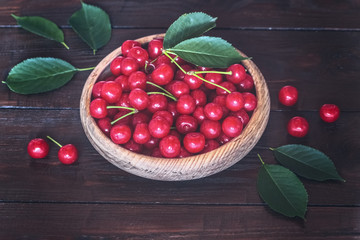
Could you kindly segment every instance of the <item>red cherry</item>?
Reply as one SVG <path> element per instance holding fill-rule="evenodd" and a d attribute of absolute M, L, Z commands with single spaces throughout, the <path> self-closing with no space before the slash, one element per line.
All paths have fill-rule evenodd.
<path fill-rule="evenodd" d="M 152 119 L 151 119 L 148 126 L 149 128 L 150 135 L 157 138 L 162 138 L 168 135 L 170 131 L 170 127 L 171 127 L 168 121 L 164 118 L 160 116 L 157 117 Z"/>
<path fill-rule="evenodd" d="M 160 151 L 162 155 L 163 156 L 167 158 L 174 158 L 178 156 L 180 154 L 181 146 L 180 140 L 175 136 L 171 135 L 168 135 L 161 139 L 160 143 L 159 144 Z"/>
<path fill-rule="evenodd" d="M 153 82 L 159 85 L 164 85 L 168 84 L 171 80 L 173 80 L 174 75 L 174 71 L 172 67 L 168 64 L 162 64 L 155 68 L 155 70 L 151 73 L 151 77 L 153 81 Z"/>
<path fill-rule="evenodd" d="M 228 136 L 223 132 L 221 132 L 220 136 L 215 140 L 221 145 L 222 145 L 230 141 L 233 137 L 230 137 Z"/>
<path fill-rule="evenodd" d="M 154 118 L 158 116 L 161 116 L 165 118 L 169 123 L 171 126 L 173 123 L 173 119 L 174 121 L 172 114 L 169 112 L 165 110 L 159 110 L 161 111 L 156 111 L 152 116 L 152 118 Z"/>
<path fill-rule="evenodd" d="M 44 139 L 40 138 L 35 138 L 30 141 L 27 146 L 27 151 L 30 157 L 37 159 L 44 158 L 48 155 L 49 151 L 49 146 L 47 142 Z"/>
<path fill-rule="evenodd" d="M 339 118 L 340 114 L 340 110 L 338 106 L 334 104 L 325 104 L 323 105 L 322 105 L 319 112 L 320 116 L 320 118 L 324 121 L 329 123 L 334 122 Z"/>
<path fill-rule="evenodd" d="M 200 125 L 206 118 L 204 112 L 204 108 L 200 106 L 197 106 L 192 115 L 197 121 Z"/>
<path fill-rule="evenodd" d="M 120 84 L 114 81 L 108 81 L 103 84 L 101 92 L 101 96 L 106 102 L 110 103 L 114 103 L 118 101 L 119 101 L 120 98 L 122 93 L 122 89 Z"/>
<path fill-rule="evenodd" d="M 243 127 L 243 123 L 242 122 L 239 118 L 232 116 L 227 116 L 229 117 L 225 118 L 222 124 L 222 130 L 227 136 L 231 137 L 235 137 L 239 135 L 242 131 Z"/>
<path fill-rule="evenodd" d="M 183 95 L 189 94 L 190 93 L 190 89 L 188 85 L 185 82 L 176 80 L 169 83 L 168 91 L 173 94 L 176 98 L 178 98 Z"/>
<path fill-rule="evenodd" d="M 62 146 L 58 152 L 58 157 L 61 163 L 68 165 L 74 163 L 78 158 L 78 152 L 76 147 L 72 144 L 68 144 L 63 146 Z"/>
<path fill-rule="evenodd" d="M 134 130 L 133 135 L 133 139 L 136 143 L 140 144 L 144 144 L 148 142 L 149 141 L 151 137 L 150 133 L 148 129 L 148 124 L 144 123 L 140 123 L 138 124 L 137 124 Z"/>
<path fill-rule="evenodd" d="M 292 136 L 300 138 L 306 136 L 308 132 L 309 128 L 309 125 L 306 119 L 302 117 L 296 116 L 297 117 L 293 117 L 288 123 L 287 128 L 288 133 Z"/>
<path fill-rule="evenodd" d="M 183 80 L 186 74 L 187 73 L 185 73 L 180 69 L 178 69 L 175 74 L 175 79 L 179 80 Z M 193 69 L 194 68 L 190 65 L 186 64 L 185 65 L 181 65 L 181 68 L 186 72 L 187 72 Z"/>
<path fill-rule="evenodd" d="M 238 111 L 244 107 L 245 100 L 244 99 L 243 95 L 239 92 L 233 92 L 227 95 L 226 96 L 226 106 L 229 110 L 234 111 Z"/>
<path fill-rule="evenodd" d="M 236 86 L 239 92 L 247 92 L 251 91 L 254 87 L 254 81 L 251 75 L 247 74 L 246 73 L 246 78 L 239 82 L 240 83 L 236 85 Z"/>
<path fill-rule="evenodd" d="M 183 81 L 188 85 L 191 90 L 197 89 L 203 84 L 203 80 L 202 80 L 199 78 L 192 74 L 186 74 Z M 196 74 L 200 77 L 203 78 L 202 74 Z M 194 72 L 197 70 L 190 70 L 190 72 Z"/>
<path fill-rule="evenodd" d="M 205 138 L 203 134 L 198 132 L 194 132 L 186 134 L 183 140 L 184 148 L 191 153 L 198 153 L 202 151 L 204 149 L 205 145 Z"/>
<path fill-rule="evenodd" d="M 119 109 L 118 113 L 113 117 L 113 121 L 117 121 L 115 123 L 115 125 L 128 125 L 130 128 L 130 124 L 132 117 L 132 115 L 127 115 L 129 116 L 124 117 L 124 115 L 128 114 L 130 111 L 126 109 Z"/>
<path fill-rule="evenodd" d="M 78 158 L 78 152 L 76 147 L 72 144 L 68 144 L 63 146 L 55 140 L 49 136 L 46 137 L 51 140 L 53 142 L 60 147 L 59 151 L 58 152 L 58 158 L 61 163 L 68 165 L 74 163 Z"/>
<path fill-rule="evenodd" d="M 100 82 L 96 82 L 93 87 L 92 90 L 92 96 L 93 98 L 97 98 L 101 97 L 101 93 L 102 87 L 105 82 L 106 81 L 98 81 Z"/>
<path fill-rule="evenodd" d="M 158 111 L 166 110 L 167 108 L 168 103 L 167 99 L 164 95 L 158 94 L 153 94 L 149 96 L 149 104 L 147 108 L 151 113 L 154 113 Z"/>
<path fill-rule="evenodd" d="M 126 40 L 126 42 L 125 40 L 121 46 L 122 55 L 126 57 L 131 48 L 135 47 L 136 46 L 140 46 L 142 45 L 138 42 L 133 40 Z"/>
<path fill-rule="evenodd" d="M 129 98 L 129 93 L 123 93 L 120 98 L 119 101 L 118 101 L 114 104 L 117 106 L 127 107 L 131 107 L 130 101 Z M 108 110 L 110 110 L 109 108 Z"/>
<path fill-rule="evenodd" d="M 218 121 L 219 120 L 223 117 L 223 111 L 222 106 L 216 103 L 212 102 L 213 103 L 209 103 L 204 106 L 204 113 L 207 119 Z"/>
<path fill-rule="evenodd" d="M 298 92 L 296 88 L 292 86 L 288 85 L 281 88 L 278 95 L 278 100 L 279 98 L 280 103 L 286 106 L 292 106 L 297 103 L 298 97 Z"/>
<path fill-rule="evenodd" d="M 138 71 L 131 73 L 128 78 L 128 83 L 130 90 L 137 88 L 139 88 L 145 90 L 147 85 L 147 78 L 145 73 L 141 71 Z"/>
<path fill-rule="evenodd" d="M 112 127 L 112 128 L 110 131 L 110 137 L 112 141 L 116 144 L 124 144 L 128 142 L 131 138 L 131 130 L 129 126 L 125 125 L 120 125 L 120 124 Z"/>
<path fill-rule="evenodd" d="M 130 139 L 127 143 L 123 144 L 123 147 L 126 148 L 126 149 L 136 153 L 142 153 L 143 147 L 143 145 L 141 144 L 136 143 L 133 139 Z"/>
<path fill-rule="evenodd" d="M 119 76 L 121 73 L 121 63 L 124 58 L 123 56 L 119 56 L 117 57 L 111 61 L 110 65 L 110 69 L 111 73 L 115 76 Z"/>
<path fill-rule="evenodd" d="M 239 83 L 246 78 L 246 72 L 244 67 L 240 64 L 234 64 L 229 67 L 228 67 L 227 71 L 231 71 L 233 73 L 230 75 L 226 75 L 226 79 L 231 82 L 235 84 L 237 84 Z"/>
<path fill-rule="evenodd" d="M 225 88 L 231 92 L 233 92 L 237 91 L 236 87 L 232 82 L 228 81 L 225 81 L 219 84 L 219 85 Z M 226 95 L 230 93 L 221 88 L 217 87 L 216 90 L 217 95 Z"/>
<path fill-rule="evenodd" d="M 249 123 L 250 118 L 248 114 L 245 110 L 246 109 L 242 109 L 240 110 L 235 112 L 231 112 L 230 115 L 233 116 L 237 117 L 238 118 L 242 121 L 243 125 L 243 126 L 247 125 L 248 121 Z"/>
<path fill-rule="evenodd" d="M 152 148 L 151 156 L 153 157 L 162 158 L 163 157 L 161 153 L 159 148 L 157 147 L 153 149 Z"/>
<path fill-rule="evenodd" d="M 205 76 L 205 80 L 207 80 L 208 81 L 219 85 L 223 80 L 223 75 L 218 73 L 207 73 Z M 205 87 L 207 87 L 209 89 L 216 89 L 217 87 L 215 85 L 207 83 L 205 83 Z"/>
<path fill-rule="evenodd" d="M 192 91 L 191 91 L 190 95 L 194 98 L 196 106 L 205 106 L 206 102 L 207 104 L 207 99 L 206 95 L 204 91 L 200 89 L 196 89 Z"/>
<path fill-rule="evenodd" d="M 144 144 L 144 147 L 148 149 L 154 149 L 158 147 L 160 140 L 159 138 L 155 138 L 151 136 L 150 140 Z"/>
<path fill-rule="evenodd" d="M 145 91 L 139 88 L 132 89 L 129 95 L 129 101 L 130 105 L 138 110 L 143 110 L 147 108 L 149 104 L 149 97 Z"/>
<path fill-rule="evenodd" d="M 149 55 L 147 51 L 141 47 L 139 46 L 135 46 L 129 50 L 127 57 L 131 57 L 137 60 L 137 62 L 140 68 L 143 68 L 145 65 L 146 61 L 148 61 L 149 57 Z"/>
<path fill-rule="evenodd" d="M 220 122 L 218 121 L 211 120 L 205 119 L 200 126 L 200 132 L 204 135 L 206 139 L 214 139 L 220 136 L 221 132 L 222 131 Z"/>
<path fill-rule="evenodd" d="M 179 152 L 178 158 L 183 158 L 191 156 L 191 154 L 183 147 L 180 148 L 180 154 Z"/>
<path fill-rule="evenodd" d="M 257 100 L 255 95 L 249 92 L 244 92 L 242 93 L 244 100 L 244 109 L 248 112 L 250 112 L 254 110 L 257 106 Z"/>
<path fill-rule="evenodd" d="M 110 131 L 112 127 L 111 123 L 111 119 L 108 117 L 104 117 L 106 118 L 98 119 L 97 124 L 100 129 L 103 133 L 109 137 L 110 135 Z"/>
<path fill-rule="evenodd" d="M 226 96 L 228 95 L 217 95 L 213 100 L 212 102 L 219 104 L 222 108 L 223 112 L 223 117 L 228 115 L 230 111 L 226 106 Z"/>
<path fill-rule="evenodd" d="M 198 123 L 196 119 L 193 117 L 189 115 L 181 115 L 176 119 L 175 126 L 178 132 L 182 134 L 186 134 L 191 132 L 195 132 L 196 131 L 198 127 Z"/>
<path fill-rule="evenodd" d="M 192 114 L 194 111 L 196 107 L 196 103 L 194 99 L 191 95 L 186 94 L 186 95 L 179 96 L 176 106 L 176 110 L 181 114 Z"/>
<path fill-rule="evenodd" d="M 95 98 L 97 99 L 92 100 L 90 104 L 89 111 L 90 109 L 90 114 L 92 117 L 100 119 L 106 117 L 108 113 L 107 108 L 107 103 L 104 99 L 100 98 Z"/>
<path fill-rule="evenodd" d="M 214 150 L 220 146 L 220 145 L 216 140 L 210 139 L 211 140 L 206 140 L 205 142 L 205 146 L 202 152 L 203 153 L 209 152 L 213 150 Z"/>
<path fill-rule="evenodd" d="M 116 77 L 114 81 L 120 84 L 122 88 L 123 92 L 129 92 L 130 90 L 128 79 L 128 76 L 122 75 L 118 76 L 117 79 Z"/>
<path fill-rule="evenodd" d="M 148 45 L 148 52 L 151 59 L 155 59 L 161 55 L 162 54 L 163 44 L 163 40 L 161 39 L 154 39 L 150 41 Z"/>
<path fill-rule="evenodd" d="M 121 73 L 127 76 L 128 76 L 132 73 L 138 70 L 139 69 L 139 65 L 136 59 L 131 57 L 127 57 L 123 59 L 121 63 Z"/>
<path fill-rule="evenodd" d="M 148 123 L 150 120 L 149 114 L 147 114 L 144 112 L 139 112 L 132 115 L 131 124 L 133 127 L 137 127 L 135 126 L 141 123 Z"/>

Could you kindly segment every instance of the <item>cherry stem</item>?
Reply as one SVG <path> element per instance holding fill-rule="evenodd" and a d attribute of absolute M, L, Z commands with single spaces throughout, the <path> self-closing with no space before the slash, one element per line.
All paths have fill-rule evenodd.
<path fill-rule="evenodd" d="M 69 49 L 68 45 L 64 42 L 61 42 L 62 46 L 63 45 L 68 51 Z"/>
<path fill-rule="evenodd" d="M 158 92 L 147 92 L 148 95 L 155 94 L 160 94 L 170 98 L 175 101 L 177 101 L 177 99 L 172 95 L 166 94 L 168 93 Z"/>
<path fill-rule="evenodd" d="M 213 85 L 220 88 L 229 93 L 231 93 L 231 91 L 226 88 L 222 86 L 209 81 L 199 76 L 195 73 L 193 73 L 193 75 L 205 82 L 209 84 Z"/>
<path fill-rule="evenodd" d="M 62 148 L 62 145 L 55 140 L 49 136 L 46 137 L 56 144 L 61 148 Z"/>
<path fill-rule="evenodd" d="M 96 67 L 91 67 L 87 68 L 77 69 L 79 71 L 83 71 L 92 70 Z"/>
<path fill-rule="evenodd" d="M 108 106 L 105 108 L 110 109 L 115 109 L 113 108 L 120 109 L 118 108 L 122 109 L 125 109 L 133 111 L 138 111 L 134 108 L 127 107 L 121 106 Z"/>
<path fill-rule="evenodd" d="M 112 125 L 119 121 L 120 120 L 130 115 L 134 114 L 138 112 L 135 108 L 134 110 L 118 118 L 110 123 Z"/>
<path fill-rule="evenodd" d="M 185 74 L 186 74 L 186 72 L 175 60 L 175 59 L 170 56 L 166 50 L 165 51 L 164 49 L 163 54 L 167 56 L 171 61 L 172 62 Z"/>
<path fill-rule="evenodd" d="M 263 166 L 264 164 L 265 166 L 265 164 L 260 155 L 261 154 L 257 154 Z"/>
<path fill-rule="evenodd" d="M 193 73 L 197 74 L 201 74 L 212 73 L 217 73 L 227 75 L 231 75 L 232 73 L 232 71 L 226 71 L 228 72 L 220 71 L 197 71 Z"/>
<path fill-rule="evenodd" d="M 147 81 L 146 83 L 156 87 L 160 89 L 170 96 L 172 97 L 169 97 L 175 101 L 177 101 L 177 100 L 173 94 L 172 94 L 164 88 L 152 82 Z"/>

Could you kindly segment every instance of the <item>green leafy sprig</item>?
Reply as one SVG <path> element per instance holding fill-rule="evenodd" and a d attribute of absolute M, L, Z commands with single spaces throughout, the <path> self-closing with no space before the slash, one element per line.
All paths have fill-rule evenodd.
<path fill-rule="evenodd" d="M 305 188 L 297 175 L 313 180 L 321 181 L 332 180 L 345 181 L 337 172 L 334 164 L 325 154 L 316 149 L 307 146 L 296 144 L 290 144 L 275 148 L 271 148 L 277 161 L 283 165 L 283 166 L 264 163 L 259 155 L 262 165 L 259 171 L 257 182 L 257 189 L 260 196 L 271 209 L 288 217 L 299 217 L 305 220 L 305 215 L 307 210 L 308 196 Z"/>

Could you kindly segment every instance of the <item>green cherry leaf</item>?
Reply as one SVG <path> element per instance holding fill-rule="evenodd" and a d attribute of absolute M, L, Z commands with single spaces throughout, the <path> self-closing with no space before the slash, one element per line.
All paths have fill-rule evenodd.
<path fill-rule="evenodd" d="M 103 10 L 95 6 L 89 5 L 82 2 L 82 8 L 76 12 L 70 17 L 69 22 L 73 29 L 85 43 L 87 43 L 93 50 L 94 54 L 100 48 L 107 44 L 111 37 L 111 25 L 109 17 L 107 13 Z"/>
<path fill-rule="evenodd" d="M 215 22 L 217 18 L 214 18 L 202 12 L 194 12 L 192 13 L 184 14 L 181 16 L 174 22 L 170 26 L 166 32 L 163 43 L 164 49 L 172 48 L 179 43 L 187 39 L 197 37 L 208 31 L 216 26 Z"/>
<path fill-rule="evenodd" d="M 185 60 L 193 64 L 206 67 L 219 68 L 226 68 L 233 64 L 238 63 L 246 58 L 240 55 L 240 53 L 227 41 L 217 37 L 202 36 L 183 41 L 178 44 L 172 48 L 167 51 L 174 53 Z"/>
<path fill-rule="evenodd" d="M 50 91 L 58 88 L 62 86 L 72 79 L 73 75 L 78 71 L 88 70 L 90 69 L 78 69 L 73 66 L 65 61 L 55 58 L 40 58 L 31 58 L 23 61 L 12 68 L 8 75 L 6 82 L 4 82 L 12 91 L 21 94 L 32 94 Z"/>
<path fill-rule="evenodd" d="M 273 165 L 263 164 L 258 173 L 257 186 L 258 192 L 260 196 L 268 205 L 271 209 L 288 217 L 295 217 L 297 216 L 304 219 L 307 208 L 308 199 L 308 195 L 303 185 L 297 176 L 292 172 L 288 169 L 282 166 L 278 165 Z"/>
<path fill-rule="evenodd" d="M 68 49 L 70 48 L 65 44 L 63 31 L 53 22 L 45 18 L 37 16 L 26 16 L 22 17 L 11 14 L 11 15 L 17 22 L 22 28 L 30 32 L 46 38 L 52 40 L 56 41 L 62 44 L 63 45 Z"/>
<path fill-rule="evenodd" d="M 297 174 L 303 177 L 313 180 L 321 181 L 330 180 L 330 179 L 334 180 L 345 181 L 338 173 L 333 162 L 332 162 L 330 158 L 320 151 L 311 147 L 297 144 L 289 144 L 273 149 L 271 148 L 275 157 L 281 164 Z"/>

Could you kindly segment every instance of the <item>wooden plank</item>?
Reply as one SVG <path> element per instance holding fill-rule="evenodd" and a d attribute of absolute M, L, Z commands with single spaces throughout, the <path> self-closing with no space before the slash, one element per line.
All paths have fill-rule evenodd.
<path fill-rule="evenodd" d="M 301 239 L 360 239 L 360 212 L 358 207 L 309 207 L 305 222 L 299 219 L 289 219 L 271 211 L 267 207 L 259 206 L 228 206 L 220 205 L 216 206 L 198 205 L 162 205 L 158 204 L 152 205 L 110 204 L 79 204 L 75 203 L 65 204 L 44 203 L 40 204 L 32 203 L 1 203 L 0 208 L 0 238 L 5 239 L 100 239 L 210 239 L 264 239 L 268 240 Z"/>
<path fill-rule="evenodd" d="M 360 123 L 360 114 L 356 112 L 343 113 L 336 124 L 324 124 L 315 112 L 300 113 L 310 121 L 310 132 L 308 136 L 302 139 L 295 139 L 286 133 L 286 122 L 292 116 L 292 112 L 271 112 L 269 124 L 263 136 L 253 151 L 245 158 L 227 170 L 206 178 L 187 182 L 162 182 L 145 179 L 131 175 L 113 166 L 98 154 L 86 138 L 81 127 L 78 110 L 47 110 L 1 109 L 0 114 L 0 153 L 0 194 L 2 200 L 11 201 L 53 201 L 66 202 L 70 201 L 91 202 L 153 202 L 166 203 L 257 204 L 262 203 L 256 191 L 256 177 L 261 164 L 256 154 L 259 153 L 267 163 L 276 163 L 269 148 L 291 143 L 299 143 L 317 148 L 327 154 L 334 162 L 340 174 L 348 182 L 344 183 L 329 181 L 322 183 L 302 179 L 310 195 L 310 204 L 333 205 L 355 205 L 359 203 L 360 187 L 359 173 L 360 169 L 358 158 L 360 154 L 359 130 L 353 128 Z M 46 159 L 38 160 L 31 160 L 26 151 L 26 146 L 30 139 L 37 137 L 45 137 L 49 135 L 64 144 L 71 143 L 78 147 L 80 154 L 79 160 L 76 164 L 69 166 L 62 165 L 57 159 L 57 146 L 51 145 L 50 154 Z"/>
<path fill-rule="evenodd" d="M 180 1 L 121 1 L 105 0 L 99 1 L 93 0 L 89 0 L 85 2 L 100 7 L 106 11 L 109 15 L 113 26 L 118 27 L 139 27 L 166 28 L 176 19 L 182 14 L 195 11 L 202 11 L 218 18 L 218 26 L 224 28 L 319 28 L 342 29 L 354 28 L 359 29 L 359 13 L 360 6 L 356 0 L 340 1 L 303 1 L 299 2 L 295 1 L 285 1 L 278 0 L 270 2 L 266 1 L 252 0 L 244 2 L 232 1 Z M 33 15 L 39 15 L 50 19 L 59 25 L 68 25 L 68 18 L 81 7 L 80 2 L 75 0 L 66 0 L 54 3 L 50 3 L 45 0 L 34 1 L 16 0 L 3 0 L 0 9 L 0 23 L 3 25 L 14 25 L 15 21 L 10 16 L 11 13 L 22 16 Z"/>
<path fill-rule="evenodd" d="M 272 110 L 318 110 L 323 103 L 337 103 L 343 111 L 359 111 L 359 102 L 350 97 L 342 96 L 356 96 L 360 90 L 358 79 L 360 68 L 359 56 L 360 52 L 360 32 L 334 32 L 322 31 L 318 32 L 280 31 L 242 31 L 234 30 L 228 31 L 214 30 L 213 35 L 222 37 L 253 58 L 267 80 L 270 92 Z M 11 68 L 26 58 L 44 56 L 61 58 L 79 68 L 95 66 L 109 53 L 120 45 L 124 40 L 133 39 L 146 35 L 160 33 L 150 29 L 117 29 L 113 31 L 113 36 L 108 45 L 98 51 L 97 55 L 93 56 L 89 47 L 84 43 L 70 30 L 65 31 L 71 50 L 66 50 L 58 43 L 29 34 L 18 29 L 1 29 L 0 32 L 3 37 L 4 45 L 0 46 L 1 55 L 0 64 L 1 78 L 5 80 Z M 55 91 L 48 93 L 25 96 L 13 93 L 4 85 L 0 84 L 0 106 L 72 108 L 78 108 L 81 91 L 84 82 L 90 73 L 90 71 L 77 73 L 67 85 Z M 296 86 L 299 91 L 299 101 L 296 106 L 289 108 L 280 105 L 276 97 L 281 87 L 288 84 Z"/>

